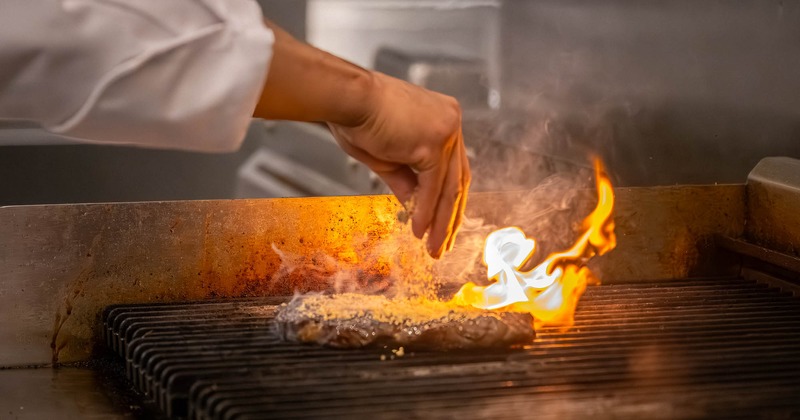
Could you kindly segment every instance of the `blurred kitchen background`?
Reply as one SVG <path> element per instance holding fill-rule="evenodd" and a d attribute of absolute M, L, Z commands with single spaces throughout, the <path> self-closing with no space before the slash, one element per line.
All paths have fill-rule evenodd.
<path fill-rule="evenodd" d="M 297 37 L 354 62 L 458 97 L 464 109 L 464 131 L 474 166 L 474 190 L 530 188 L 552 173 L 580 171 L 596 153 L 605 160 L 619 186 L 629 186 L 744 182 L 747 173 L 762 157 L 777 155 L 800 157 L 800 0 L 402 0 L 260 0 L 265 14 Z M 348 194 L 384 192 L 386 188 L 365 169 L 342 153 L 322 125 L 254 121 L 239 152 L 219 155 L 69 143 L 28 124 L 0 122 L 0 205 Z"/>

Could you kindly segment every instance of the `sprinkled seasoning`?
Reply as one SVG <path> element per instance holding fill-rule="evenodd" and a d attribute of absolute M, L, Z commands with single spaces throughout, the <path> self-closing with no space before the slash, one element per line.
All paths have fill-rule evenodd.
<path fill-rule="evenodd" d="M 487 316 L 492 316 L 492 312 L 470 307 L 459 306 L 449 302 L 431 300 L 424 298 L 412 298 L 390 299 L 384 296 L 347 293 L 344 294 L 305 296 L 296 310 L 298 314 L 322 320 L 362 318 L 370 318 L 376 321 L 399 325 L 411 326 L 434 320 L 449 321 L 457 321 L 475 317 L 480 315 Z"/>

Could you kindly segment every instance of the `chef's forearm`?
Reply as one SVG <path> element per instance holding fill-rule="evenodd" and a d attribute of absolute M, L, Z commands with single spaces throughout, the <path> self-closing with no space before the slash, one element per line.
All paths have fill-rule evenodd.
<path fill-rule="evenodd" d="M 371 72 L 297 40 L 277 26 L 267 21 L 267 25 L 272 29 L 275 35 L 273 54 L 265 85 L 254 113 L 254 117 L 301 121 L 324 121 L 350 126 L 360 124 L 365 117 L 374 81 Z"/>

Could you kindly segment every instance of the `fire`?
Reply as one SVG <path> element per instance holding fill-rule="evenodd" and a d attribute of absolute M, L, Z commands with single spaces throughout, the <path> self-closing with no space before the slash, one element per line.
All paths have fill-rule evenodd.
<path fill-rule="evenodd" d="M 614 198 L 612 186 L 600 161 L 595 160 L 595 173 L 598 202 L 592 213 L 584 219 L 582 227 L 585 231 L 568 250 L 551 254 L 547 259 L 530 271 L 519 271 L 534 254 L 536 245 L 535 240 L 527 237 L 523 231 L 516 227 L 507 227 L 492 232 L 486 239 L 483 259 L 488 271 L 487 278 L 496 281 L 488 286 L 479 286 L 471 282 L 464 285 L 454 297 L 452 302 L 459 305 L 469 305 L 483 309 L 528 312 L 533 315 L 537 326 L 572 326 L 575 308 L 588 283 L 594 276 L 585 264 L 592 256 L 605 254 L 617 245 L 612 214 Z"/>

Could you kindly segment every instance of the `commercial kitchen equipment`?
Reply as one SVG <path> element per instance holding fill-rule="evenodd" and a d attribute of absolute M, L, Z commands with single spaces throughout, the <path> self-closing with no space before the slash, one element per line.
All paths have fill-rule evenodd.
<path fill-rule="evenodd" d="M 705 185 L 615 189 L 617 249 L 591 262 L 603 284 L 590 286 L 579 306 L 572 329 L 541 328 L 535 341 L 521 349 L 464 353 L 410 353 L 401 357 L 387 349 L 345 351 L 281 343 L 275 338 L 270 309 L 296 291 L 331 291 L 332 284 L 313 274 L 356 268 L 358 274 L 343 280 L 362 284 L 381 280 L 391 269 L 409 272 L 432 263 L 396 218 L 400 205 L 390 196 L 0 207 L 0 320 L 0 384 L 14 399 L 1 408 L 11 416 L 48 407 L 110 413 L 125 416 L 134 411 L 195 418 L 402 417 L 442 418 L 597 417 L 792 417 L 800 413 L 800 303 L 797 298 L 800 269 L 800 161 L 787 158 L 762 159 L 742 185 Z M 474 194 L 469 207 L 470 217 L 503 224 L 507 211 L 523 197 L 530 200 L 553 200 L 554 191 Z M 575 208 L 591 204 L 591 194 L 579 194 Z M 98 389 L 116 394 L 103 400 Z M 70 401 L 90 402 L 75 408 Z"/>

